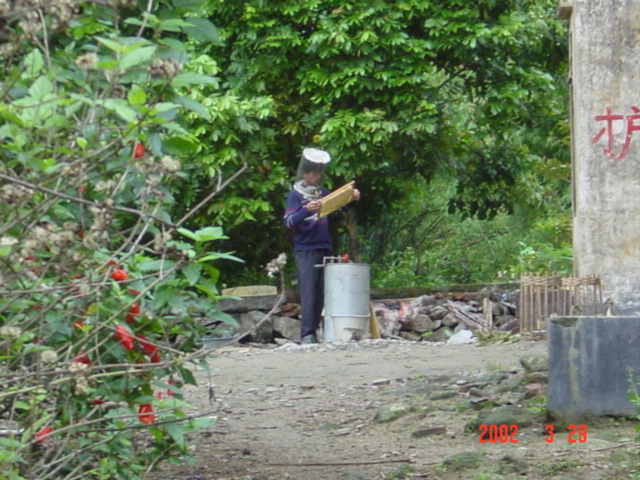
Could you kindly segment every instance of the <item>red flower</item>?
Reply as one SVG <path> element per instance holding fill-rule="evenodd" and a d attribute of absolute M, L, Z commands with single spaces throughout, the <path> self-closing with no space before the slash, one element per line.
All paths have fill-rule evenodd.
<path fill-rule="evenodd" d="M 81 329 L 85 327 L 86 325 L 84 321 L 79 320 L 74 322 L 74 326 L 79 329 Z"/>
<path fill-rule="evenodd" d="M 86 351 L 82 350 L 74 357 L 73 361 L 77 363 L 82 363 L 88 366 L 92 363 Z"/>
<path fill-rule="evenodd" d="M 142 423 L 146 424 L 155 423 L 155 415 L 153 412 L 153 406 L 149 403 L 141 404 L 139 408 L 139 418 Z"/>
<path fill-rule="evenodd" d="M 121 282 L 121 281 L 125 281 L 128 279 L 128 275 L 126 271 L 122 268 L 116 268 L 111 275 L 111 278 L 116 281 Z"/>
<path fill-rule="evenodd" d="M 114 260 L 112 259 L 107 262 L 107 265 L 114 266 L 118 265 L 118 263 Z"/>
<path fill-rule="evenodd" d="M 153 355 L 157 353 L 159 348 L 155 345 L 149 342 L 149 340 L 145 337 L 141 335 L 138 335 L 137 338 L 140 343 L 145 354 L 149 355 Z"/>
<path fill-rule="evenodd" d="M 138 159 L 144 156 L 146 149 L 144 145 L 139 143 L 136 143 L 134 149 L 134 159 Z"/>
<path fill-rule="evenodd" d="M 118 325 L 114 328 L 116 329 L 115 335 L 116 339 L 120 342 L 125 349 L 130 350 L 134 350 L 133 336 L 129 332 L 126 327 L 122 325 Z"/>
<path fill-rule="evenodd" d="M 128 292 L 133 295 L 137 296 L 141 294 L 140 293 L 138 290 L 133 289 L 129 289 Z"/>
<path fill-rule="evenodd" d="M 35 443 L 40 444 L 42 444 L 48 437 L 53 431 L 53 427 L 48 426 L 43 428 L 35 435 Z"/>
<path fill-rule="evenodd" d="M 139 316 L 141 312 L 140 305 L 138 302 L 134 302 L 136 303 L 133 303 L 126 318 L 126 322 L 129 324 L 133 324 L 135 322 L 135 318 Z"/>
<path fill-rule="evenodd" d="M 153 363 L 157 363 L 161 362 L 161 355 L 159 351 L 157 349 L 150 357 L 150 361 Z"/>

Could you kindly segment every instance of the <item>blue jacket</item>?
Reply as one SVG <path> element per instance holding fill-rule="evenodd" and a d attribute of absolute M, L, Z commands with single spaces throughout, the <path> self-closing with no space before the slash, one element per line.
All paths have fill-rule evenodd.
<path fill-rule="evenodd" d="M 303 207 L 308 201 L 304 199 L 303 195 L 294 189 L 292 189 L 287 198 L 286 208 L 283 222 L 286 228 L 294 231 L 294 251 L 313 250 L 331 250 L 331 243 L 328 216 L 318 219 L 317 213 L 308 211 Z M 330 192 L 325 188 L 323 188 L 320 198 L 325 196 Z"/>

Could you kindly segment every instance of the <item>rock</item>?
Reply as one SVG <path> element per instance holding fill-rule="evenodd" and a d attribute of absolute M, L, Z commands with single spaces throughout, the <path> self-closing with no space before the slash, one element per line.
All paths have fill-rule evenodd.
<path fill-rule="evenodd" d="M 441 391 L 432 393 L 428 398 L 433 401 L 452 398 L 456 396 L 458 394 L 454 391 L 448 391 L 444 390 L 446 391 Z"/>
<path fill-rule="evenodd" d="M 273 318 L 273 328 L 274 336 L 276 337 L 280 336 L 294 342 L 300 342 L 300 321 L 295 318 L 278 316 Z"/>
<path fill-rule="evenodd" d="M 434 435 L 446 433 L 446 427 L 422 427 L 411 433 L 411 436 L 417 438 L 421 438 Z"/>
<path fill-rule="evenodd" d="M 481 389 L 477 387 L 473 387 L 469 389 L 469 395 L 476 397 L 481 397 L 483 398 L 487 396 L 485 392 Z"/>
<path fill-rule="evenodd" d="M 403 330 L 407 330 L 415 332 L 422 333 L 433 331 L 435 327 L 434 321 L 428 315 L 422 314 L 418 314 L 403 326 Z"/>
<path fill-rule="evenodd" d="M 528 399 L 538 397 L 546 397 L 547 391 L 546 384 L 532 383 L 524 386 L 524 398 Z"/>
<path fill-rule="evenodd" d="M 397 419 L 410 413 L 414 411 L 414 409 L 411 405 L 403 403 L 396 403 L 388 405 L 380 407 L 374 416 L 373 421 L 377 423 L 384 423 L 392 421 Z"/>
<path fill-rule="evenodd" d="M 547 356 L 527 356 L 520 359 L 520 362 L 524 369 L 526 373 L 549 371 L 549 364 Z"/>
<path fill-rule="evenodd" d="M 452 330 L 446 327 L 442 327 L 432 333 L 432 335 L 422 337 L 426 340 L 430 342 L 446 342 L 453 334 Z"/>
<path fill-rule="evenodd" d="M 240 317 L 240 322 L 242 326 L 243 332 L 251 330 L 251 334 L 242 339 L 244 341 L 249 341 L 261 343 L 271 343 L 273 339 L 273 322 L 271 318 L 269 318 L 264 321 L 256 328 L 256 326 L 264 319 L 265 315 L 263 312 L 257 311 L 251 311 L 243 314 Z"/>
<path fill-rule="evenodd" d="M 538 372 L 533 372 L 525 375 L 524 382 L 525 383 L 547 383 L 548 381 L 548 373 L 545 371 L 540 371 Z"/>
<path fill-rule="evenodd" d="M 474 339 L 473 331 L 468 330 L 461 330 L 454 334 L 447 340 L 447 344 L 452 345 L 461 345 L 466 344 L 473 343 Z"/>
<path fill-rule="evenodd" d="M 453 328 L 458 325 L 459 321 L 458 322 L 458 317 L 452 312 L 448 312 L 445 316 L 441 318 L 442 322 L 443 325 L 448 327 Z"/>
<path fill-rule="evenodd" d="M 538 415 L 523 408 L 518 407 L 514 405 L 503 405 L 490 410 L 481 411 L 476 418 L 468 422 L 465 427 L 465 431 L 470 432 L 477 432 L 481 425 L 516 425 L 519 427 L 526 427 L 531 425 L 534 421 L 538 420 Z"/>
<path fill-rule="evenodd" d="M 410 331 L 402 331 L 397 335 L 406 340 L 413 341 L 418 341 L 422 338 L 420 334 Z"/>
<path fill-rule="evenodd" d="M 391 383 L 390 379 L 386 378 L 382 378 L 384 379 L 377 379 L 372 381 L 371 384 L 371 385 L 375 386 L 384 385 L 388 385 Z"/>
<path fill-rule="evenodd" d="M 449 312 L 447 308 L 438 304 L 427 309 L 427 315 L 433 320 L 440 320 L 444 318 Z"/>
<path fill-rule="evenodd" d="M 265 296 L 256 296 L 232 298 L 226 298 L 219 300 L 216 304 L 216 308 L 225 312 L 246 312 L 252 310 L 264 310 L 265 312 L 271 310 L 277 303 L 281 301 L 281 296 L 277 295 L 267 295 Z"/>

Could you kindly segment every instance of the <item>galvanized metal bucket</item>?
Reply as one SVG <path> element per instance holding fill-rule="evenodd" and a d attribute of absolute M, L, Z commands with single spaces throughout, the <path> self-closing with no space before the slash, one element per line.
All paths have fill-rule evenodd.
<path fill-rule="evenodd" d="M 368 337 L 370 332 L 369 324 L 370 314 L 370 265 L 361 263 L 326 263 L 324 267 L 325 298 L 324 305 L 324 340 L 328 342 L 358 340 Z"/>

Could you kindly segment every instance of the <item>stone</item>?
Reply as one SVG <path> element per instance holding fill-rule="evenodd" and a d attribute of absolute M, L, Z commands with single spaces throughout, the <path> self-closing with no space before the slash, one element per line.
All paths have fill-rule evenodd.
<path fill-rule="evenodd" d="M 427 311 L 428 316 L 433 320 L 440 320 L 444 318 L 449 312 L 447 308 L 443 306 L 437 305 L 430 307 Z"/>
<path fill-rule="evenodd" d="M 273 331 L 276 338 L 278 335 L 287 339 L 294 342 L 300 342 L 300 321 L 297 319 L 289 317 L 282 317 L 278 316 L 273 318 Z"/>
<path fill-rule="evenodd" d="M 468 432 L 477 432 L 480 425 L 518 425 L 520 428 L 529 426 L 539 419 L 537 414 L 515 405 L 504 405 L 488 410 L 484 410 L 479 413 L 476 418 L 468 422 L 464 429 Z"/>
<path fill-rule="evenodd" d="M 273 296 L 277 294 L 277 289 L 275 286 L 267 285 L 253 285 L 249 286 L 241 286 L 223 289 L 220 293 L 224 296 L 254 297 L 255 296 Z"/>
<path fill-rule="evenodd" d="M 265 313 L 258 311 L 249 311 L 251 312 L 244 313 L 240 315 L 240 321 L 243 331 L 243 332 L 251 330 L 252 332 L 249 336 L 249 338 L 242 338 L 245 340 L 261 343 L 270 343 L 273 339 L 273 320 L 269 317 L 256 328 L 256 326 L 265 318 Z"/>
<path fill-rule="evenodd" d="M 414 409 L 411 405 L 404 403 L 396 403 L 388 405 L 380 407 L 374 416 L 373 421 L 377 423 L 384 423 L 392 421 L 397 419 L 410 413 L 414 411 Z"/>
<path fill-rule="evenodd" d="M 459 321 L 458 322 L 458 318 L 455 313 L 451 312 L 445 315 L 445 316 L 441 318 L 442 322 L 443 325 L 447 327 L 453 328 L 458 325 Z"/>
<path fill-rule="evenodd" d="M 443 434 L 447 432 L 446 427 L 421 427 L 414 431 L 411 435 L 416 438 L 421 438 L 434 435 Z"/>
<path fill-rule="evenodd" d="M 547 357 L 537 356 L 528 356 L 520 358 L 520 362 L 524 369 L 526 373 L 541 372 L 546 372 L 549 368 L 549 361 Z"/>
<path fill-rule="evenodd" d="M 432 393 L 429 397 L 429 400 L 435 401 L 440 400 L 452 398 L 456 396 L 458 394 L 454 391 L 450 391 L 444 390 L 446 391 L 441 391 Z"/>
<path fill-rule="evenodd" d="M 467 330 L 460 330 L 459 332 L 455 333 L 447 340 L 447 344 L 452 345 L 461 345 L 466 344 L 473 343 L 474 339 L 473 331 Z"/>
<path fill-rule="evenodd" d="M 421 333 L 429 332 L 435 329 L 435 325 L 433 320 L 428 315 L 422 314 L 418 314 L 408 322 L 404 325 L 403 329 Z"/>
<path fill-rule="evenodd" d="M 216 309 L 226 312 L 244 312 L 252 310 L 260 310 L 269 311 L 283 299 L 280 295 L 263 295 L 261 296 L 255 296 L 231 298 L 224 298 L 216 302 Z"/>

